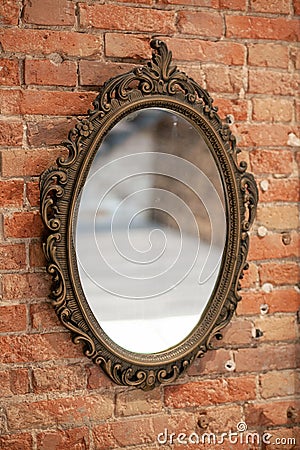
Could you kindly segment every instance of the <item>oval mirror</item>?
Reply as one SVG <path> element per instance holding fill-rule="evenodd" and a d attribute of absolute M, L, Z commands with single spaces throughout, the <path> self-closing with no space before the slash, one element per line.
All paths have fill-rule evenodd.
<path fill-rule="evenodd" d="M 41 195 L 42 215 L 49 232 L 44 248 L 49 263 L 48 270 L 53 276 L 52 299 L 60 319 L 73 333 L 75 342 L 83 342 L 85 352 L 117 383 L 149 389 L 158 384 L 172 381 L 189 366 L 195 357 L 202 356 L 209 347 L 211 340 L 230 319 L 240 298 L 238 292 L 248 248 L 248 231 L 253 220 L 257 202 L 257 189 L 253 177 L 246 171 L 246 163 L 237 163 L 235 141 L 227 125 L 222 123 L 208 93 L 191 79 L 171 65 L 171 54 L 160 40 L 152 40 L 151 45 L 155 51 L 150 63 L 107 81 L 94 103 L 94 110 L 72 130 L 65 145 L 69 151 L 68 157 L 59 159 L 56 167 L 50 169 L 41 176 Z"/>

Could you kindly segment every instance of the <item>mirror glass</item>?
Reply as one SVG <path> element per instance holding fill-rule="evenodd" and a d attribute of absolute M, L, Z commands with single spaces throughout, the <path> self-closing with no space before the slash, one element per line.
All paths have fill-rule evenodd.
<path fill-rule="evenodd" d="M 129 114 L 110 130 L 98 148 L 83 189 L 77 201 L 77 216 L 74 223 L 75 248 L 80 279 L 85 296 L 93 313 L 104 332 L 118 345 L 129 351 L 146 354 L 160 352 L 176 345 L 189 335 L 198 322 L 213 292 L 218 277 L 225 244 L 226 220 L 223 189 L 219 172 L 209 147 L 198 130 L 184 117 L 170 110 L 155 108 L 147 108 Z"/>

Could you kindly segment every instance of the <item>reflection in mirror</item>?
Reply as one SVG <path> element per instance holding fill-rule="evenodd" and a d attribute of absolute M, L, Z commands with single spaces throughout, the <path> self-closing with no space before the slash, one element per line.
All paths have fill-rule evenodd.
<path fill-rule="evenodd" d="M 77 201 L 78 213 L 74 224 L 76 240 L 75 244 L 78 268 L 83 290 L 89 306 L 104 332 L 116 343 L 127 350 L 138 353 L 153 353 L 163 351 L 177 344 L 189 335 L 198 322 L 213 292 L 218 277 L 225 244 L 226 222 L 224 207 L 224 193 L 218 169 L 208 146 L 198 131 L 187 119 L 169 110 L 154 108 L 148 108 L 130 114 L 111 129 L 97 150 L 85 184 Z"/>

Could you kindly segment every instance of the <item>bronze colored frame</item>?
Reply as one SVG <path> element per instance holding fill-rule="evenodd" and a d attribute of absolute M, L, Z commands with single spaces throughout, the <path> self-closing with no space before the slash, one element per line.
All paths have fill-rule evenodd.
<path fill-rule="evenodd" d="M 151 389 L 160 384 L 172 382 L 189 367 L 195 358 L 202 356 L 212 347 L 211 341 L 213 337 L 221 338 L 220 331 L 230 320 L 241 297 L 238 293 L 243 272 L 247 267 L 246 259 L 249 240 L 248 232 L 254 219 L 258 198 L 257 186 L 252 175 L 246 172 L 246 162 L 238 164 L 236 142 L 227 124 L 222 122 L 208 92 L 171 63 L 172 54 L 161 40 L 153 39 L 150 44 L 153 50 L 152 60 L 145 65 L 111 79 L 105 83 L 93 104 L 94 109 L 71 130 L 67 140 L 64 144 L 68 151 L 68 156 L 58 158 L 56 167 L 51 167 L 42 174 L 40 183 L 41 193 L 41 211 L 43 220 L 49 234 L 43 245 L 48 264 L 47 270 L 53 277 L 51 297 L 55 310 L 62 322 L 72 333 L 74 343 L 84 343 L 84 353 L 103 369 L 116 384 L 139 387 L 145 390 Z M 149 107 L 163 108 L 176 112 L 192 122 L 207 142 L 218 167 L 224 190 L 227 225 L 227 238 L 219 277 L 212 295 L 198 325 L 182 342 L 165 351 L 152 354 L 138 354 L 125 350 L 111 340 L 103 331 L 91 311 L 84 295 L 79 276 L 73 242 L 73 224 L 76 211 L 76 201 L 84 184 L 91 164 L 101 142 L 110 129 L 124 117 L 132 112 Z"/>

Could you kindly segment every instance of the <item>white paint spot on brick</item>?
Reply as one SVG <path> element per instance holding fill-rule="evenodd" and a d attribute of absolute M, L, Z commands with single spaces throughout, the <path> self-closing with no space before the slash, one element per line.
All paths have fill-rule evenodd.
<path fill-rule="evenodd" d="M 300 138 L 299 138 L 293 133 L 289 133 L 288 138 L 287 144 L 290 146 L 300 146 Z"/>
<path fill-rule="evenodd" d="M 262 286 L 263 293 L 264 292 L 269 293 L 273 291 L 273 285 L 270 283 L 264 283 Z"/>
<path fill-rule="evenodd" d="M 267 235 L 268 231 L 266 227 L 262 226 L 260 226 L 257 231 L 258 236 L 261 237 L 265 237 Z"/>
<path fill-rule="evenodd" d="M 267 191 L 269 187 L 269 183 L 268 180 L 263 180 L 262 182 L 261 180 L 260 186 L 263 192 L 266 192 Z"/>

